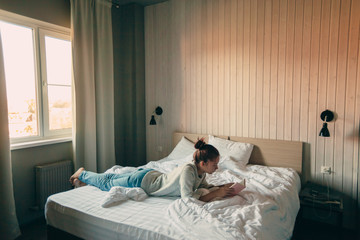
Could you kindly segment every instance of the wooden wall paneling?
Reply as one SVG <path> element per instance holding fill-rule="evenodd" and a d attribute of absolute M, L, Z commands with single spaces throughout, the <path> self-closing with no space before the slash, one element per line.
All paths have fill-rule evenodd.
<path fill-rule="evenodd" d="M 185 27 L 185 1 L 174 1 L 171 8 L 172 23 L 170 27 L 172 31 L 171 39 L 170 41 L 173 54 L 171 65 L 171 70 L 170 77 L 169 81 L 173 82 L 172 94 L 176 94 L 177 98 L 177 101 L 173 101 L 171 106 L 172 108 L 172 115 L 173 129 L 183 131 L 185 130 L 186 112 L 185 114 L 186 109 L 185 86 L 185 81 L 183 81 L 185 78 Z"/>
<path fill-rule="evenodd" d="M 154 49 L 155 47 L 154 56 L 154 63 L 155 61 L 154 68 L 155 71 L 154 76 L 154 81 L 158 81 L 157 85 L 162 83 L 162 79 L 160 79 L 161 69 L 160 56 L 161 58 L 161 49 L 159 49 L 159 43 L 160 39 L 161 31 L 157 30 L 162 26 L 160 26 L 159 15 L 161 14 L 160 7 L 161 6 L 158 5 L 154 6 L 154 29 L 155 27 L 158 29 L 154 30 Z M 157 124 L 156 126 L 151 126 L 155 132 L 153 140 L 154 141 L 153 146 L 154 151 L 153 152 L 154 156 L 153 159 L 159 159 L 159 152 L 157 151 L 157 147 L 160 140 L 160 136 L 159 122 L 156 118 Z M 156 88 L 154 90 L 153 103 L 152 107 L 151 105 L 152 113 L 156 107 L 159 103 L 159 94 Z"/>
<path fill-rule="evenodd" d="M 213 134 L 218 135 L 219 131 L 219 100 L 218 96 L 219 92 L 219 58 L 220 57 L 219 52 L 219 27 L 220 29 L 219 22 L 219 1 L 215 0 L 217 1 L 213 1 L 213 56 L 213 91 L 212 95 L 213 101 L 213 124 L 212 128 L 213 130 Z"/>
<path fill-rule="evenodd" d="M 210 133 L 217 135 L 235 135 L 243 137 L 257 137 L 284 140 L 299 140 L 304 142 L 304 167 L 305 180 L 312 180 L 326 185 L 329 179 L 332 187 L 343 192 L 349 197 L 346 203 L 345 225 L 351 225 L 351 211 L 356 199 L 359 206 L 359 146 L 360 104 L 359 21 L 360 1 L 348 0 L 254 0 L 171 0 L 165 3 L 146 7 L 145 16 L 145 26 L 147 143 L 148 160 L 154 160 L 169 153 L 171 149 L 168 139 L 175 130 L 185 132 Z M 322 124 L 320 113 L 326 109 L 334 111 L 336 115 L 335 121 L 328 123 L 331 138 L 318 137 Z M 163 123 L 155 126 L 147 125 L 152 113 L 157 105 L 164 106 Z M 322 165 L 333 166 L 334 174 L 324 176 L 319 172 Z M 164 152 L 160 154 L 157 150 L 157 146 L 164 146 Z"/>
<path fill-rule="evenodd" d="M 355 116 L 356 92 L 356 75 L 356 68 L 358 55 L 359 23 L 360 19 L 358 15 L 359 11 L 355 13 L 356 7 L 353 2 L 350 2 L 348 14 L 350 22 L 349 27 L 347 64 L 346 83 L 346 94 L 344 132 L 344 171 L 345 175 L 344 184 L 344 191 L 349 197 L 347 203 L 350 209 L 356 209 L 356 202 L 355 200 L 357 196 L 353 194 L 357 191 L 357 184 L 354 184 L 354 180 L 357 180 L 357 168 L 355 171 L 354 154 L 356 147 L 354 144 L 357 137 L 358 139 Z M 351 211 L 345 219 L 347 226 L 351 224 L 355 228 L 356 215 L 356 211 Z"/>
<path fill-rule="evenodd" d="M 279 22 L 280 13 L 280 9 L 279 0 L 272 0 L 272 14 L 271 27 L 272 31 L 271 36 L 271 51 L 270 74 L 271 78 L 270 83 L 270 95 L 269 130 L 269 136 L 272 140 L 277 138 L 277 117 L 278 93 L 277 95 L 278 87 L 278 74 L 279 64 L 278 66 L 279 60 L 279 38 L 280 34 L 279 30 L 280 20 Z"/>
<path fill-rule="evenodd" d="M 336 107 L 335 111 L 337 115 L 336 121 L 332 124 L 335 124 L 334 143 L 335 146 L 334 151 L 334 170 L 336 174 L 334 174 L 334 187 L 339 190 L 343 192 L 345 185 L 345 179 L 351 177 L 351 173 L 344 173 L 344 161 L 346 161 L 344 158 L 344 132 L 346 89 L 346 76 L 348 47 L 349 19 L 350 11 L 349 13 L 350 5 L 350 1 L 346 0 L 342 0 L 341 5 L 339 31 L 339 40 L 337 72 L 336 95 Z"/>
<path fill-rule="evenodd" d="M 357 82 L 356 91 L 356 95 L 355 116 L 355 127 L 354 125 L 355 131 L 356 131 L 354 144 L 355 148 L 354 155 L 354 169 L 355 167 L 357 172 L 356 176 L 354 173 L 354 176 L 353 185 L 357 186 L 357 190 L 354 186 L 354 192 L 353 196 L 357 196 L 357 200 L 358 214 L 360 214 L 360 183 L 359 185 L 360 177 L 360 58 L 359 60 L 360 54 L 360 38 L 359 36 L 358 43 L 358 50 L 357 65 L 356 84 Z M 353 8 L 354 12 L 359 12 L 360 10 L 360 2 L 359 1 L 355 2 L 354 1 Z M 358 227 L 360 227 L 360 221 L 358 221 Z M 359 21 L 357 21 L 358 23 L 359 25 Z M 359 29 L 360 31 L 360 26 Z"/>
<path fill-rule="evenodd" d="M 208 22 L 207 13 L 208 15 L 206 2 L 204 0 L 200 0 L 201 16 L 201 70 L 200 68 L 201 76 L 201 96 L 200 100 L 201 110 L 201 133 L 205 133 L 208 132 L 207 129 L 207 112 L 208 106 L 207 108 L 208 103 L 206 98 L 207 98 L 208 87 L 207 80 L 208 76 L 207 75 L 207 38 L 207 26 Z"/>
<path fill-rule="evenodd" d="M 320 40 L 319 66 L 318 95 L 318 112 L 317 117 L 319 118 L 322 111 L 326 110 L 326 102 L 327 94 L 326 96 L 327 84 L 328 63 L 329 45 L 329 37 L 331 2 L 329 1 L 323 1 L 322 4 L 321 17 Z M 321 170 L 321 166 L 325 164 L 324 155 L 325 143 L 329 138 L 317 137 L 317 149 L 316 159 L 319 159 L 316 163 L 316 180 L 322 184 L 323 176 L 320 171 Z M 322 125 L 321 121 L 319 125 L 318 131 L 320 131 Z"/>
<path fill-rule="evenodd" d="M 292 96 L 293 94 L 292 111 L 292 118 L 291 116 L 292 121 L 291 128 L 291 140 L 299 141 L 300 137 L 300 118 L 301 102 L 301 98 L 302 66 L 302 55 L 303 39 L 304 17 L 304 0 L 297 0 L 295 3 L 295 22 L 294 45 L 294 60 L 293 77 Z"/>
<path fill-rule="evenodd" d="M 225 69 L 225 11 L 225 0 L 218 0 L 219 2 L 219 6 L 218 10 L 219 16 L 219 28 L 218 32 L 219 36 L 219 45 L 218 50 L 219 48 L 218 56 L 219 60 L 218 87 L 217 95 L 213 97 L 216 97 L 218 100 L 218 116 L 217 114 L 218 122 L 218 132 L 223 134 L 224 130 L 224 117 L 225 119 L 224 113 L 224 109 L 226 106 L 224 101 Z"/>
<path fill-rule="evenodd" d="M 161 49 L 159 49 L 160 33 L 161 33 L 158 29 L 160 29 L 159 15 L 161 14 L 159 5 L 155 5 L 157 6 L 154 6 L 154 27 L 158 28 L 155 30 L 154 28 L 154 49 L 155 47 L 154 56 L 154 63 L 155 61 L 154 68 L 155 72 L 154 73 L 154 81 L 158 81 L 157 84 L 161 84 L 160 74 L 161 70 L 160 58 L 161 54 L 160 53 Z M 151 139 L 154 141 L 153 146 L 153 159 L 159 159 L 159 152 L 157 151 L 157 147 L 160 140 L 159 133 L 160 135 L 159 126 L 158 127 L 159 122 L 156 118 L 157 124 L 156 126 L 152 126 L 155 133 L 153 138 Z M 152 115 L 154 110 L 159 103 L 159 95 L 155 85 L 154 93 L 153 98 L 153 103 L 151 107 Z"/>
<path fill-rule="evenodd" d="M 162 85 L 165 89 L 169 89 L 169 83 L 168 68 L 169 70 L 168 60 L 170 55 L 169 52 L 169 48 L 168 44 L 169 40 L 169 30 L 168 26 L 169 24 L 169 19 L 168 2 L 165 2 L 159 6 L 161 6 L 161 11 L 163 16 L 160 19 L 162 26 L 162 30 L 160 38 L 162 43 L 161 60 L 161 73 Z M 158 143 L 158 145 L 165 149 L 161 150 L 163 151 L 158 150 L 159 152 L 159 159 L 164 157 L 167 155 L 165 150 L 170 142 L 168 141 L 165 142 L 161 139 L 165 139 L 168 133 L 169 124 L 165 124 L 165 121 L 169 120 L 169 109 L 170 101 L 166 101 L 165 99 L 169 99 L 169 91 L 163 91 L 159 89 L 159 97 L 160 95 L 159 105 L 163 105 L 165 110 L 160 118 L 159 128 L 161 125 L 162 129 Z M 165 19 L 165 21 L 162 20 Z"/>
<path fill-rule="evenodd" d="M 164 24 L 165 29 L 164 33 L 163 38 L 166 39 L 164 46 L 165 51 L 164 52 L 164 61 L 165 85 L 166 89 L 173 89 L 173 85 L 176 84 L 172 79 L 172 64 L 174 57 L 174 51 L 172 51 L 172 46 L 173 42 L 171 36 L 174 31 L 173 22 L 173 17 L 170 10 L 171 6 L 170 2 L 164 2 L 164 8 L 166 20 Z M 179 93 L 173 94 L 172 91 L 166 91 L 164 99 L 168 99 L 173 98 L 173 101 L 167 101 L 166 105 L 166 109 L 163 120 L 165 126 L 164 137 L 165 137 L 173 132 L 174 126 L 173 127 L 174 122 L 173 117 L 174 119 L 173 105 L 172 105 L 174 101 L 178 102 L 178 97 Z M 160 144 L 162 147 L 162 157 L 166 157 L 172 148 L 172 144 L 170 140 L 165 142 L 161 140 Z M 163 99 L 162 102 L 166 102 Z"/>
<path fill-rule="evenodd" d="M 191 22 L 190 30 L 189 34 L 190 44 L 190 49 L 191 49 L 189 58 L 187 59 L 190 63 L 190 102 L 191 100 L 190 107 L 189 111 L 190 113 L 190 118 L 191 122 L 189 123 L 191 132 L 197 132 L 197 120 L 196 122 L 198 104 L 196 102 L 197 85 L 196 72 L 197 51 L 196 46 L 196 26 L 195 19 L 196 11 L 195 7 L 196 1 L 189 1 L 186 3 L 190 5 L 190 10 L 188 14 Z"/>
<path fill-rule="evenodd" d="M 224 135 L 230 135 L 230 89 L 231 57 L 231 4 L 231 0 L 225 0 L 224 5 L 224 90 L 222 93 L 222 95 L 224 103 L 223 108 L 224 108 L 223 123 L 224 127 L 223 132 Z"/>
<path fill-rule="evenodd" d="M 182 13 L 180 17 L 181 29 L 181 38 L 180 38 L 182 50 L 181 61 L 181 65 L 180 65 L 182 73 L 183 78 L 181 80 L 183 84 L 183 93 L 182 91 L 183 107 L 181 113 L 182 124 L 181 129 L 183 131 L 188 130 L 187 125 L 187 103 L 189 102 L 187 99 L 186 93 L 187 91 L 186 87 L 187 87 L 186 83 L 187 75 L 186 77 L 187 72 L 186 65 L 186 57 L 188 53 L 187 50 L 187 43 L 186 22 L 187 24 L 186 17 L 186 1 L 177 1 L 182 3 L 181 4 Z M 179 11 L 175 7 L 175 11 L 174 14 L 175 14 Z"/>
<path fill-rule="evenodd" d="M 236 73 L 236 81 L 237 85 L 236 90 L 236 97 L 237 107 L 236 111 L 237 113 L 236 124 L 237 122 L 236 131 L 236 136 L 243 136 L 243 87 L 244 77 L 243 79 L 244 73 L 244 66 L 243 62 L 244 56 L 244 15 L 245 15 L 244 8 L 244 0 L 238 0 L 237 3 L 238 4 L 237 9 L 238 14 L 237 19 L 237 47 L 236 58 L 237 62 Z"/>
<path fill-rule="evenodd" d="M 190 5 L 191 0 L 185 0 L 185 35 L 184 39 L 185 43 L 185 57 L 184 55 L 185 61 L 185 94 L 186 104 L 185 113 L 186 117 L 185 124 L 185 130 L 187 131 L 191 131 L 191 109 L 192 105 L 191 96 L 191 60 L 190 62 L 191 56 L 191 33 L 192 21 L 190 13 L 191 13 L 191 3 Z"/>
<path fill-rule="evenodd" d="M 157 5 L 157 9 L 160 13 L 156 15 L 156 20 L 159 30 L 157 36 L 156 47 L 158 52 L 158 56 L 157 60 L 159 64 L 159 67 L 157 75 L 160 86 L 163 86 L 164 89 L 167 89 L 167 64 L 166 60 L 168 51 L 167 46 L 168 39 L 167 34 L 167 25 L 168 21 L 167 6 L 167 2 Z M 165 155 L 165 151 L 161 151 L 157 148 L 160 147 L 166 149 L 166 142 L 161 141 L 167 136 L 166 127 L 167 129 L 168 124 L 164 124 L 167 118 L 165 117 L 169 115 L 167 110 L 169 109 L 167 101 L 163 101 L 167 98 L 167 91 L 163 91 L 161 88 L 157 88 L 156 91 L 157 104 L 154 108 L 154 110 L 156 106 L 161 106 L 165 110 L 162 115 L 157 118 L 157 125 L 155 126 L 158 132 L 157 145 L 156 144 L 157 154 L 157 159 L 162 159 Z"/>
<path fill-rule="evenodd" d="M 284 113 L 284 126 L 283 124 L 284 132 L 284 140 L 291 140 L 292 138 L 291 133 L 292 135 L 292 116 L 293 96 L 294 60 L 294 46 L 295 36 L 294 38 L 295 32 L 295 0 L 289 0 L 287 10 L 287 24 L 286 47 L 286 52 L 285 75 L 285 82 Z"/>
<path fill-rule="evenodd" d="M 311 37 L 310 56 L 310 74 L 309 97 L 309 114 L 308 142 L 310 146 L 310 150 L 309 159 L 306 158 L 307 156 L 305 155 L 305 161 L 310 161 L 310 173 L 308 173 L 306 177 L 311 177 L 311 179 L 316 179 L 316 161 L 311 161 L 311 159 L 316 159 L 318 132 L 321 128 L 321 122 L 320 118 L 318 114 L 317 103 L 318 86 L 319 74 L 319 54 L 320 44 L 321 14 L 321 10 L 322 2 L 320 1 L 313 2 L 312 15 Z"/>
<path fill-rule="evenodd" d="M 180 65 L 179 57 L 180 53 L 179 52 L 180 50 L 179 41 L 175 40 L 175 36 L 180 37 L 178 33 L 181 26 L 178 23 L 179 14 L 173 14 L 173 8 L 176 4 L 176 2 L 173 4 L 168 3 L 168 25 L 167 23 L 168 31 L 168 47 L 167 66 L 168 70 L 167 75 L 167 82 L 169 91 L 169 95 L 172 95 L 173 100 L 168 103 L 168 108 L 167 110 L 168 114 L 166 118 L 167 123 L 167 132 L 172 131 L 169 129 L 174 129 L 175 127 L 180 125 L 180 118 L 175 115 L 181 108 L 181 91 L 182 93 L 181 84 L 182 80 L 177 77 L 181 75 L 180 68 L 176 69 L 175 64 Z M 168 150 L 172 148 L 172 144 L 167 141 L 166 146 L 164 153 L 166 154 Z M 175 103 L 177 103 L 177 108 L 175 112 L 175 109 Z M 173 48 L 177 45 L 177 49 Z M 180 91 L 176 91 L 177 88 Z"/>
<path fill-rule="evenodd" d="M 196 6 L 197 1 L 191 1 L 191 3 L 188 2 L 186 3 L 191 5 L 191 9 L 189 15 L 190 20 L 191 18 L 190 36 L 189 34 L 190 42 L 190 48 L 191 50 L 189 58 L 186 60 L 190 61 L 190 100 L 191 100 L 189 112 L 190 112 L 190 117 L 191 121 L 189 124 L 192 132 L 198 132 L 197 123 L 197 113 L 198 109 L 197 98 L 198 88 L 197 90 L 198 85 L 197 72 L 198 51 L 197 46 L 197 25 L 196 18 L 198 13 L 197 12 Z"/>
<path fill-rule="evenodd" d="M 272 35 L 272 0 L 265 0 L 264 23 L 264 55 L 263 88 L 263 102 L 262 125 L 263 133 L 262 137 L 267 139 L 270 138 L 270 104 L 271 82 L 270 84 L 271 78 L 271 70 L 270 66 L 271 62 L 271 57 Z"/>
<path fill-rule="evenodd" d="M 237 68 L 237 33 L 238 35 L 237 28 L 237 14 L 238 0 L 231 0 L 229 8 L 230 8 L 230 42 L 229 46 L 230 58 L 230 65 L 229 70 L 230 74 L 229 93 L 228 99 L 229 103 L 229 131 L 228 135 L 236 135 L 237 129 L 237 92 L 236 94 L 237 88 L 237 80 L 236 76 Z"/>
<path fill-rule="evenodd" d="M 189 49 L 189 55 L 187 55 L 186 61 L 187 61 L 189 65 L 189 69 L 188 90 L 188 94 L 189 108 L 187 109 L 189 130 L 193 132 L 195 132 L 196 128 L 196 123 L 195 121 L 196 115 L 195 109 L 196 111 L 195 101 L 195 97 L 194 90 L 195 92 L 194 70 L 195 66 L 194 65 L 194 30 L 195 26 L 194 25 L 194 1 L 188 0 L 186 0 L 186 6 L 188 7 L 186 13 L 186 18 L 189 19 L 189 28 L 187 34 L 187 38 Z"/>
<path fill-rule="evenodd" d="M 145 19 L 148 19 L 145 22 L 145 39 L 148 39 L 145 42 L 145 74 L 146 82 L 145 80 L 146 94 L 146 100 L 147 98 L 146 105 L 146 136 L 147 142 L 146 140 L 147 162 L 154 158 L 153 153 L 154 145 L 154 141 L 149 141 L 149 139 L 154 139 L 156 132 L 155 134 L 154 128 L 149 127 L 149 123 L 152 113 L 152 104 L 149 104 L 154 102 L 155 90 L 156 83 L 154 81 L 155 68 L 154 57 L 154 7 L 150 7 L 145 9 Z"/>
<path fill-rule="evenodd" d="M 299 129 L 299 140 L 306 143 L 308 136 L 308 130 L 307 132 L 308 127 L 309 109 L 309 90 L 310 68 L 311 44 L 311 32 L 312 4 L 312 0 L 304 0 L 304 10 L 303 17 L 304 15 L 303 26 L 302 46 L 301 69 L 301 75 L 300 98 L 300 115 L 299 120 L 300 118 Z M 304 156 L 309 156 L 309 151 L 306 155 Z"/>
<path fill-rule="evenodd" d="M 347 26 L 342 33 L 346 34 L 341 40 L 345 41 L 341 45 L 347 46 L 342 50 L 346 50 L 343 54 L 344 64 L 343 74 L 344 78 L 344 82 L 342 88 L 344 92 L 342 96 L 342 102 L 344 105 L 342 110 L 343 118 L 342 124 L 343 124 L 343 154 L 343 190 L 346 194 L 351 195 L 352 191 L 352 174 L 353 162 L 352 160 L 354 148 L 353 143 L 354 138 L 353 134 L 354 128 L 354 100 L 355 92 L 354 94 L 355 82 L 351 79 L 354 79 L 353 69 L 354 71 L 354 65 L 350 58 L 352 58 L 357 46 L 353 45 L 351 37 L 354 32 L 350 27 L 353 24 L 349 21 L 350 19 L 350 11 L 351 1 L 344 1 L 342 6 L 341 15 L 343 23 L 341 26 L 345 25 Z M 346 22 L 350 22 L 350 26 L 347 24 L 343 24 Z"/>
<path fill-rule="evenodd" d="M 265 89 L 264 88 L 264 34 L 265 30 L 264 28 L 265 22 L 264 24 L 265 18 L 265 4 L 264 0 L 258 0 L 257 9 L 257 26 L 256 33 L 257 37 L 256 52 L 256 67 L 255 102 L 255 122 L 252 124 L 255 124 L 255 135 L 258 139 L 263 137 L 263 115 L 264 107 L 263 102 Z"/>
<path fill-rule="evenodd" d="M 248 125 L 249 131 L 249 137 L 255 137 L 256 123 L 256 78 L 257 74 L 256 70 L 257 42 L 257 0 L 251 1 L 250 6 L 250 50 L 249 63 L 250 67 L 249 72 L 249 121 Z"/>
<path fill-rule="evenodd" d="M 288 5 L 287 7 L 288 1 L 286 0 L 280 0 L 280 10 L 279 27 L 280 25 L 279 32 L 279 48 L 278 52 L 279 56 L 278 65 L 278 81 L 277 104 L 277 115 L 276 119 L 277 123 L 277 134 L 276 139 L 284 139 L 284 126 L 285 122 L 284 118 L 285 100 L 285 81 L 286 77 L 285 75 L 286 67 L 285 69 L 286 63 L 286 48 L 287 40 L 286 42 L 287 30 L 287 13 Z"/>
<path fill-rule="evenodd" d="M 243 50 L 243 87 L 242 92 L 243 100 L 242 105 L 243 103 L 242 119 L 243 117 L 242 124 L 243 122 L 242 129 L 243 135 L 241 136 L 248 137 L 249 137 L 249 108 L 250 103 L 249 99 L 250 83 L 250 31 L 250 1 L 248 1 L 244 0 L 244 27 Z"/>
<path fill-rule="evenodd" d="M 312 0 L 304 0 L 304 16 L 303 37 L 302 52 L 302 56 L 301 83 L 301 90 L 300 115 L 300 141 L 307 142 L 309 134 L 308 130 L 310 126 L 309 127 L 309 123 L 310 105 L 309 107 L 310 99 L 310 66 L 311 54 L 312 14 L 313 8 L 312 4 Z M 304 144 L 303 151 L 303 170 L 304 168 L 303 180 L 306 181 L 309 177 L 310 161 L 311 149 L 310 144 Z"/>
<path fill-rule="evenodd" d="M 358 182 L 359 166 L 359 156 L 360 120 L 359 114 L 360 106 L 360 93 L 359 68 L 360 60 L 359 62 L 360 44 L 360 15 L 356 13 L 360 12 L 360 1 L 352 1 L 351 5 L 350 36 L 350 46 L 349 51 L 350 55 L 349 58 L 348 71 L 351 70 L 351 73 L 348 74 L 348 80 L 355 79 L 355 87 L 353 84 L 354 96 L 353 95 L 354 103 L 354 118 L 353 127 L 349 126 L 350 127 L 349 131 L 353 136 L 353 142 L 354 150 L 352 158 L 353 160 L 353 177 L 352 182 L 353 188 L 352 195 L 355 200 L 358 196 L 357 194 L 359 190 Z M 351 111 L 350 106 L 347 111 Z"/>
<path fill-rule="evenodd" d="M 191 95 L 191 73 L 192 65 L 191 61 L 192 53 L 191 43 L 192 39 L 191 39 L 192 24 L 193 24 L 191 16 L 191 10 L 192 6 L 190 2 L 192 2 L 189 0 L 185 0 L 185 44 L 186 48 L 185 59 L 185 73 L 186 71 L 185 85 L 186 113 L 186 131 L 190 131 L 194 129 L 191 129 L 191 120 L 192 122 L 191 115 L 192 102 Z"/>
<path fill-rule="evenodd" d="M 149 96 L 150 86 L 148 86 L 149 82 L 148 81 L 151 81 L 150 72 L 151 72 L 150 68 L 150 64 L 146 64 L 150 59 L 149 58 L 149 54 L 150 48 L 151 50 L 150 43 L 152 41 L 146 41 L 144 42 L 145 46 L 145 78 L 147 81 L 145 81 L 145 90 L 146 88 L 145 95 L 146 100 Z M 150 23 L 150 13 L 149 15 L 150 8 L 146 8 L 145 10 L 144 8 L 144 19 L 145 19 L 149 20 L 144 22 L 144 38 L 146 39 L 150 37 L 150 27 L 149 29 Z M 150 134 L 147 123 L 148 118 L 150 122 L 149 116 L 150 112 L 150 108 L 146 106 L 145 109 L 146 112 L 145 117 L 146 135 L 146 139 L 150 139 Z M 148 141 L 146 141 L 146 151 L 147 161 L 150 155 L 150 153 L 151 155 Z M 145 105 L 147 105 L 147 103 L 145 100 Z"/>
<path fill-rule="evenodd" d="M 328 49 L 329 53 L 328 64 L 327 93 L 327 97 L 326 108 L 334 112 L 336 100 L 335 95 L 336 85 L 337 77 L 336 79 L 337 69 L 337 59 L 339 32 L 340 0 L 333 0 L 331 3 L 331 8 L 329 40 L 329 47 Z M 335 138 L 331 137 L 326 140 L 325 147 L 325 152 L 324 165 L 331 166 L 334 170 L 334 139 Z M 334 132 L 334 123 L 328 125 L 328 129 L 332 137 Z M 332 187 L 333 183 L 332 180 L 333 180 L 332 176 L 324 175 L 326 181 L 330 181 Z"/>
<path fill-rule="evenodd" d="M 196 109 L 195 115 L 196 122 L 195 132 L 201 132 L 202 128 L 202 103 L 201 99 L 202 97 L 203 91 L 201 83 L 201 65 L 202 55 L 201 48 L 202 30 L 202 26 L 201 18 L 202 14 L 201 9 L 201 0 L 195 0 L 194 3 L 194 21 L 193 23 L 195 27 L 194 30 L 194 37 L 195 35 L 194 44 L 195 60 L 194 65 L 195 75 L 194 73 L 195 91 L 195 101 L 192 106 Z"/>
<path fill-rule="evenodd" d="M 204 4 L 205 2 L 207 6 L 206 10 L 207 12 L 207 30 L 206 34 L 207 44 L 207 52 L 206 50 L 207 58 L 207 92 L 206 96 L 207 102 L 207 132 L 211 132 L 213 128 L 213 120 L 214 116 L 213 111 L 213 86 L 213 35 L 213 1 L 204 0 Z"/>

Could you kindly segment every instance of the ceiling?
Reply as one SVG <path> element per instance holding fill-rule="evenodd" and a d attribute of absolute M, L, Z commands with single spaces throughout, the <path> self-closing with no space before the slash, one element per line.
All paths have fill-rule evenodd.
<path fill-rule="evenodd" d="M 137 3 L 142 5 L 145 6 L 156 4 L 158 3 L 168 1 L 166 0 L 112 0 L 112 2 L 120 5 L 131 3 Z"/>

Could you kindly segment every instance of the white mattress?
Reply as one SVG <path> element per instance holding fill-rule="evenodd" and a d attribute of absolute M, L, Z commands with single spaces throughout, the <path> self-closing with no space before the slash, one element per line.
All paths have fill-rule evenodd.
<path fill-rule="evenodd" d="M 263 234 L 270 234 L 267 239 L 290 239 L 299 207 L 298 193 L 300 189 L 300 180 L 296 172 L 290 169 L 274 168 L 253 165 L 244 170 L 233 169 L 230 171 L 225 164 L 220 166 L 217 174 L 213 174 L 208 178 L 209 183 L 219 184 L 239 179 L 243 176 L 247 181 L 247 188 L 237 196 L 230 200 L 217 201 L 203 205 L 200 201 L 184 201 L 178 198 L 150 197 L 140 202 L 129 200 L 104 209 L 100 204 L 106 193 L 92 186 L 86 186 L 50 196 L 46 204 L 45 211 L 46 220 L 49 225 L 85 239 L 197 239 L 201 234 L 204 239 L 217 239 L 220 235 L 224 239 L 258 239 Z M 185 161 L 171 162 L 166 161 L 152 162 L 145 166 L 167 172 Z M 129 168 L 114 167 L 108 171 L 120 172 L 124 170 L 133 170 Z M 260 215 L 264 213 L 264 217 L 257 215 L 260 208 Z M 262 206 L 267 208 L 261 211 Z"/>
<path fill-rule="evenodd" d="M 52 226 L 70 233 L 76 236 L 86 239 L 174 239 L 169 236 L 177 236 L 172 233 L 168 233 L 167 226 L 167 221 L 165 217 L 167 207 L 175 200 L 170 198 L 156 198 L 154 197 L 148 198 L 141 202 L 137 202 L 130 200 L 108 208 L 101 207 L 100 203 L 106 193 L 92 186 L 86 186 L 84 187 L 53 195 L 49 197 L 46 206 L 46 219 L 48 224 Z M 151 219 L 150 223 L 147 219 Z"/>

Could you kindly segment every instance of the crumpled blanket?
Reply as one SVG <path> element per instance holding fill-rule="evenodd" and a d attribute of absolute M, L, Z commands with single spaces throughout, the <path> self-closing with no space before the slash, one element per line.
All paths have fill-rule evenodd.
<path fill-rule="evenodd" d="M 167 208 L 167 216 L 172 227 L 176 228 L 183 232 L 192 234 L 185 234 L 183 239 L 198 239 L 202 238 L 211 239 L 250 239 L 283 240 L 291 238 L 294 224 L 299 207 L 299 202 L 298 193 L 300 186 L 300 180 L 298 176 L 293 170 L 284 168 L 270 168 L 262 166 L 251 166 L 243 170 L 239 169 L 218 171 L 210 175 L 207 180 L 210 184 L 221 185 L 223 180 L 227 178 L 226 182 L 239 182 L 245 177 L 247 181 L 247 187 L 234 197 L 222 199 L 217 199 L 207 203 L 191 198 L 177 199 Z M 210 190 L 204 189 L 205 193 Z"/>
<path fill-rule="evenodd" d="M 105 207 L 109 207 L 122 202 L 130 199 L 136 201 L 142 201 L 148 197 L 148 196 L 142 188 L 127 188 L 118 186 L 114 186 L 110 190 L 103 199 L 100 205 L 105 208 Z"/>

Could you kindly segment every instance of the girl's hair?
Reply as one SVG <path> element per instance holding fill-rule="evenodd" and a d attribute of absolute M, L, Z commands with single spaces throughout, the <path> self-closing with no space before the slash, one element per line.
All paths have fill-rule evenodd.
<path fill-rule="evenodd" d="M 220 155 L 218 150 L 213 146 L 205 143 L 204 138 L 201 138 L 196 142 L 194 146 L 197 150 L 195 151 L 193 156 L 194 160 L 197 164 L 201 162 L 202 160 L 205 163 L 216 158 Z"/>

